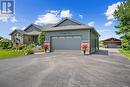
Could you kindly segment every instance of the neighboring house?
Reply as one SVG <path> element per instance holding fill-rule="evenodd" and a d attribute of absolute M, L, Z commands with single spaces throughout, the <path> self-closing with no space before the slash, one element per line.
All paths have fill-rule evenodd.
<path fill-rule="evenodd" d="M 43 27 L 33 24 L 30 25 L 26 28 L 23 30 L 17 29 L 15 30 L 11 33 L 10 33 L 13 45 L 24 44 L 36 43 L 37 45 L 38 41 L 38 36 L 41 31 L 42 33 L 42 29 L 45 29 Z"/>
<path fill-rule="evenodd" d="M 0 36 L 0 40 L 4 38 Z"/>
<path fill-rule="evenodd" d="M 64 19 L 50 28 L 47 28 L 49 29 L 42 31 L 46 33 L 45 41 L 48 43 L 50 43 L 50 51 L 59 50 L 78 50 L 82 49 L 80 47 L 82 42 L 88 42 L 89 44 L 90 53 L 97 52 L 95 51 L 99 50 L 99 36 L 100 36 L 96 30 L 94 28 L 87 25 L 83 24 L 71 19 L 66 18 Z"/>
<path fill-rule="evenodd" d="M 103 44 L 105 48 L 116 48 L 121 46 L 121 40 L 114 38 L 110 38 L 103 40 Z"/>
<path fill-rule="evenodd" d="M 90 51 L 88 52 L 90 53 L 97 52 L 95 51 L 99 50 L 99 35 L 97 31 L 92 27 L 89 26 L 76 21 L 68 18 L 65 18 L 56 24 L 50 27 L 47 27 L 47 28 L 36 25 L 33 24 L 28 27 L 24 30 L 16 30 L 11 33 L 12 40 L 14 44 L 20 44 L 18 43 L 25 44 L 31 43 L 33 42 L 37 43 L 37 38 L 39 33 L 41 32 L 45 32 L 45 42 L 49 43 L 50 45 L 50 50 L 48 51 L 61 50 L 78 50 L 82 49 L 80 47 L 82 42 L 88 42 Z"/>

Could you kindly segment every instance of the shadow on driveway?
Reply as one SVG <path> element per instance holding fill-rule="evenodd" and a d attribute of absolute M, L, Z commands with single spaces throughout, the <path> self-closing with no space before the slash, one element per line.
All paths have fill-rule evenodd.
<path fill-rule="evenodd" d="M 99 51 L 94 54 L 99 55 L 104 55 L 108 56 L 108 50 L 106 50 L 100 49 Z"/>

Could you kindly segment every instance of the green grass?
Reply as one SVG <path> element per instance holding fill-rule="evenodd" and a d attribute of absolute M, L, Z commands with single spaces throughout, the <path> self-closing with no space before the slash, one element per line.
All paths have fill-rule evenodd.
<path fill-rule="evenodd" d="M 23 51 L 13 50 L 4 50 L 0 49 L 0 59 L 9 58 L 22 56 L 24 55 L 24 52 Z"/>
<path fill-rule="evenodd" d="M 127 50 L 119 49 L 120 53 L 125 56 L 130 60 L 130 50 Z"/>

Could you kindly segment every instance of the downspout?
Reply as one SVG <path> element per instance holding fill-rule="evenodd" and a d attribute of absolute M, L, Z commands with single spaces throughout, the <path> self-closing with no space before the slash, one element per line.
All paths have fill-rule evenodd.
<path fill-rule="evenodd" d="M 90 35 L 89 33 L 90 37 L 90 41 L 89 48 L 90 48 L 89 52 L 91 55 L 91 28 L 90 30 Z"/>

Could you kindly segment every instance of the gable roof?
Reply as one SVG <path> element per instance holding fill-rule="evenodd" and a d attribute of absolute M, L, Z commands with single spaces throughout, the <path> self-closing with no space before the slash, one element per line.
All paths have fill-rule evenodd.
<path fill-rule="evenodd" d="M 11 35 L 15 32 L 19 32 L 21 34 L 26 34 L 26 32 L 22 30 L 18 29 L 15 30 L 9 34 Z"/>
<path fill-rule="evenodd" d="M 64 18 L 64 19 L 57 23 L 53 25 L 46 25 L 42 26 L 34 24 L 31 24 L 23 30 L 18 29 L 16 30 L 15 30 L 11 33 L 10 34 L 11 36 L 14 32 L 18 32 L 22 34 L 33 35 L 39 34 L 39 31 L 55 31 L 70 30 L 79 30 L 83 29 L 81 30 L 85 29 L 83 30 L 87 29 L 91 30 L 90 29 L 94 31 L 95 32 L 100 36 L 98 32 L 94 29 L 95 28 L 81 23 L 72 19 L 66 18 Z M 31 27 L 34 26 L 37 30 L 38 28 L 38 32 L 33 31 L 35 32 L 27 32 L 25 31 Z M 65 24 L 61 26 L 58 26 L 65 22 L 68 21 L 72 23 L 69 24 Z"/>
<path fill-rule="evenodd" d="M 24 29 L 24 31 L 25 31 L 31 27 L 33 26 L 37 29 L 41 31 L 46 30 L 44 29 L 48 28 L 53 26 L 49 24 L 48 25 L 44 25 L 42 26 L 34 24 L 30 24 L 29 26 Z"/>
<path fill-rule="evenodd" d="M 59 22 L 46 30 L 42 30 L 46 32 L 51 31 L 61 31 L 65 30 L 63 31 L 68 30 L 88 30 L 86 29 L 90 30 L 93 30 L 95 32 L 100 36 L 98 32 L 94 29 L 95 28 L 81 23 L 72 19 L 66 18 L 65 18 Z M 74 25 L 72 24 L 73 25 L 69 24 L 71 25 L 60 26 L 58 26 L 66 21 L 68 20 L 75 23 Z"/>
<path fill-rule="evenodd" d="M 75 20 L 69 18 L 65 18 L 63 19 L 54 25 L 53 27 L 58 27 L 58 26 L 66 21 L 69 21 L 75 23 L 77 25 L 85 25 Z"/>
<path fill-rule="evenodd" d="M 107 41 L 113 41 L 111 40 L 116 41 L 120 41 L 121 43 L 121 40 L 116 38 L 112 38 L 114 37 L 103 40 L 104 42 Z"/>
<path fill-rule="evenodd" d="M 40 26 L 35 24 L 30 24 L 29 26 L 24 29 L 24 31 L 25 31 L 31 27 L 33 26 L 37 29 L 41 31 L 41 30 L 44 28 Z"/>
<path fill-rule="evenodd" d="M 31 24 L 23 30 L 19 29 L 17 29 L 10 33 L 11 36 L 14 32 L 19 32 L 21 34 L 31 35 L 35 35 L 40 34 L 38 33 L 46 29 L 48 27 L 46 26 L 40 26 L 35 24 Z M 32 32 L 27 32 L 25 31 L 31 27 L 34 26 L 36 30 L 37 29 L 39 32 L 34 31 Z M 49 26 L 50 26 L 50 25 L 49 24 Z"/>
<path fill-rule="evenodd" d="M 70 30 L 77 30 L 86 29 L 90 29 L 94 28 L 89 26 L 83 25 L 70 25 L 66 26 L 54 27 L 49 28 L 46 30 L 44 31 L 57 31 Z"/>

